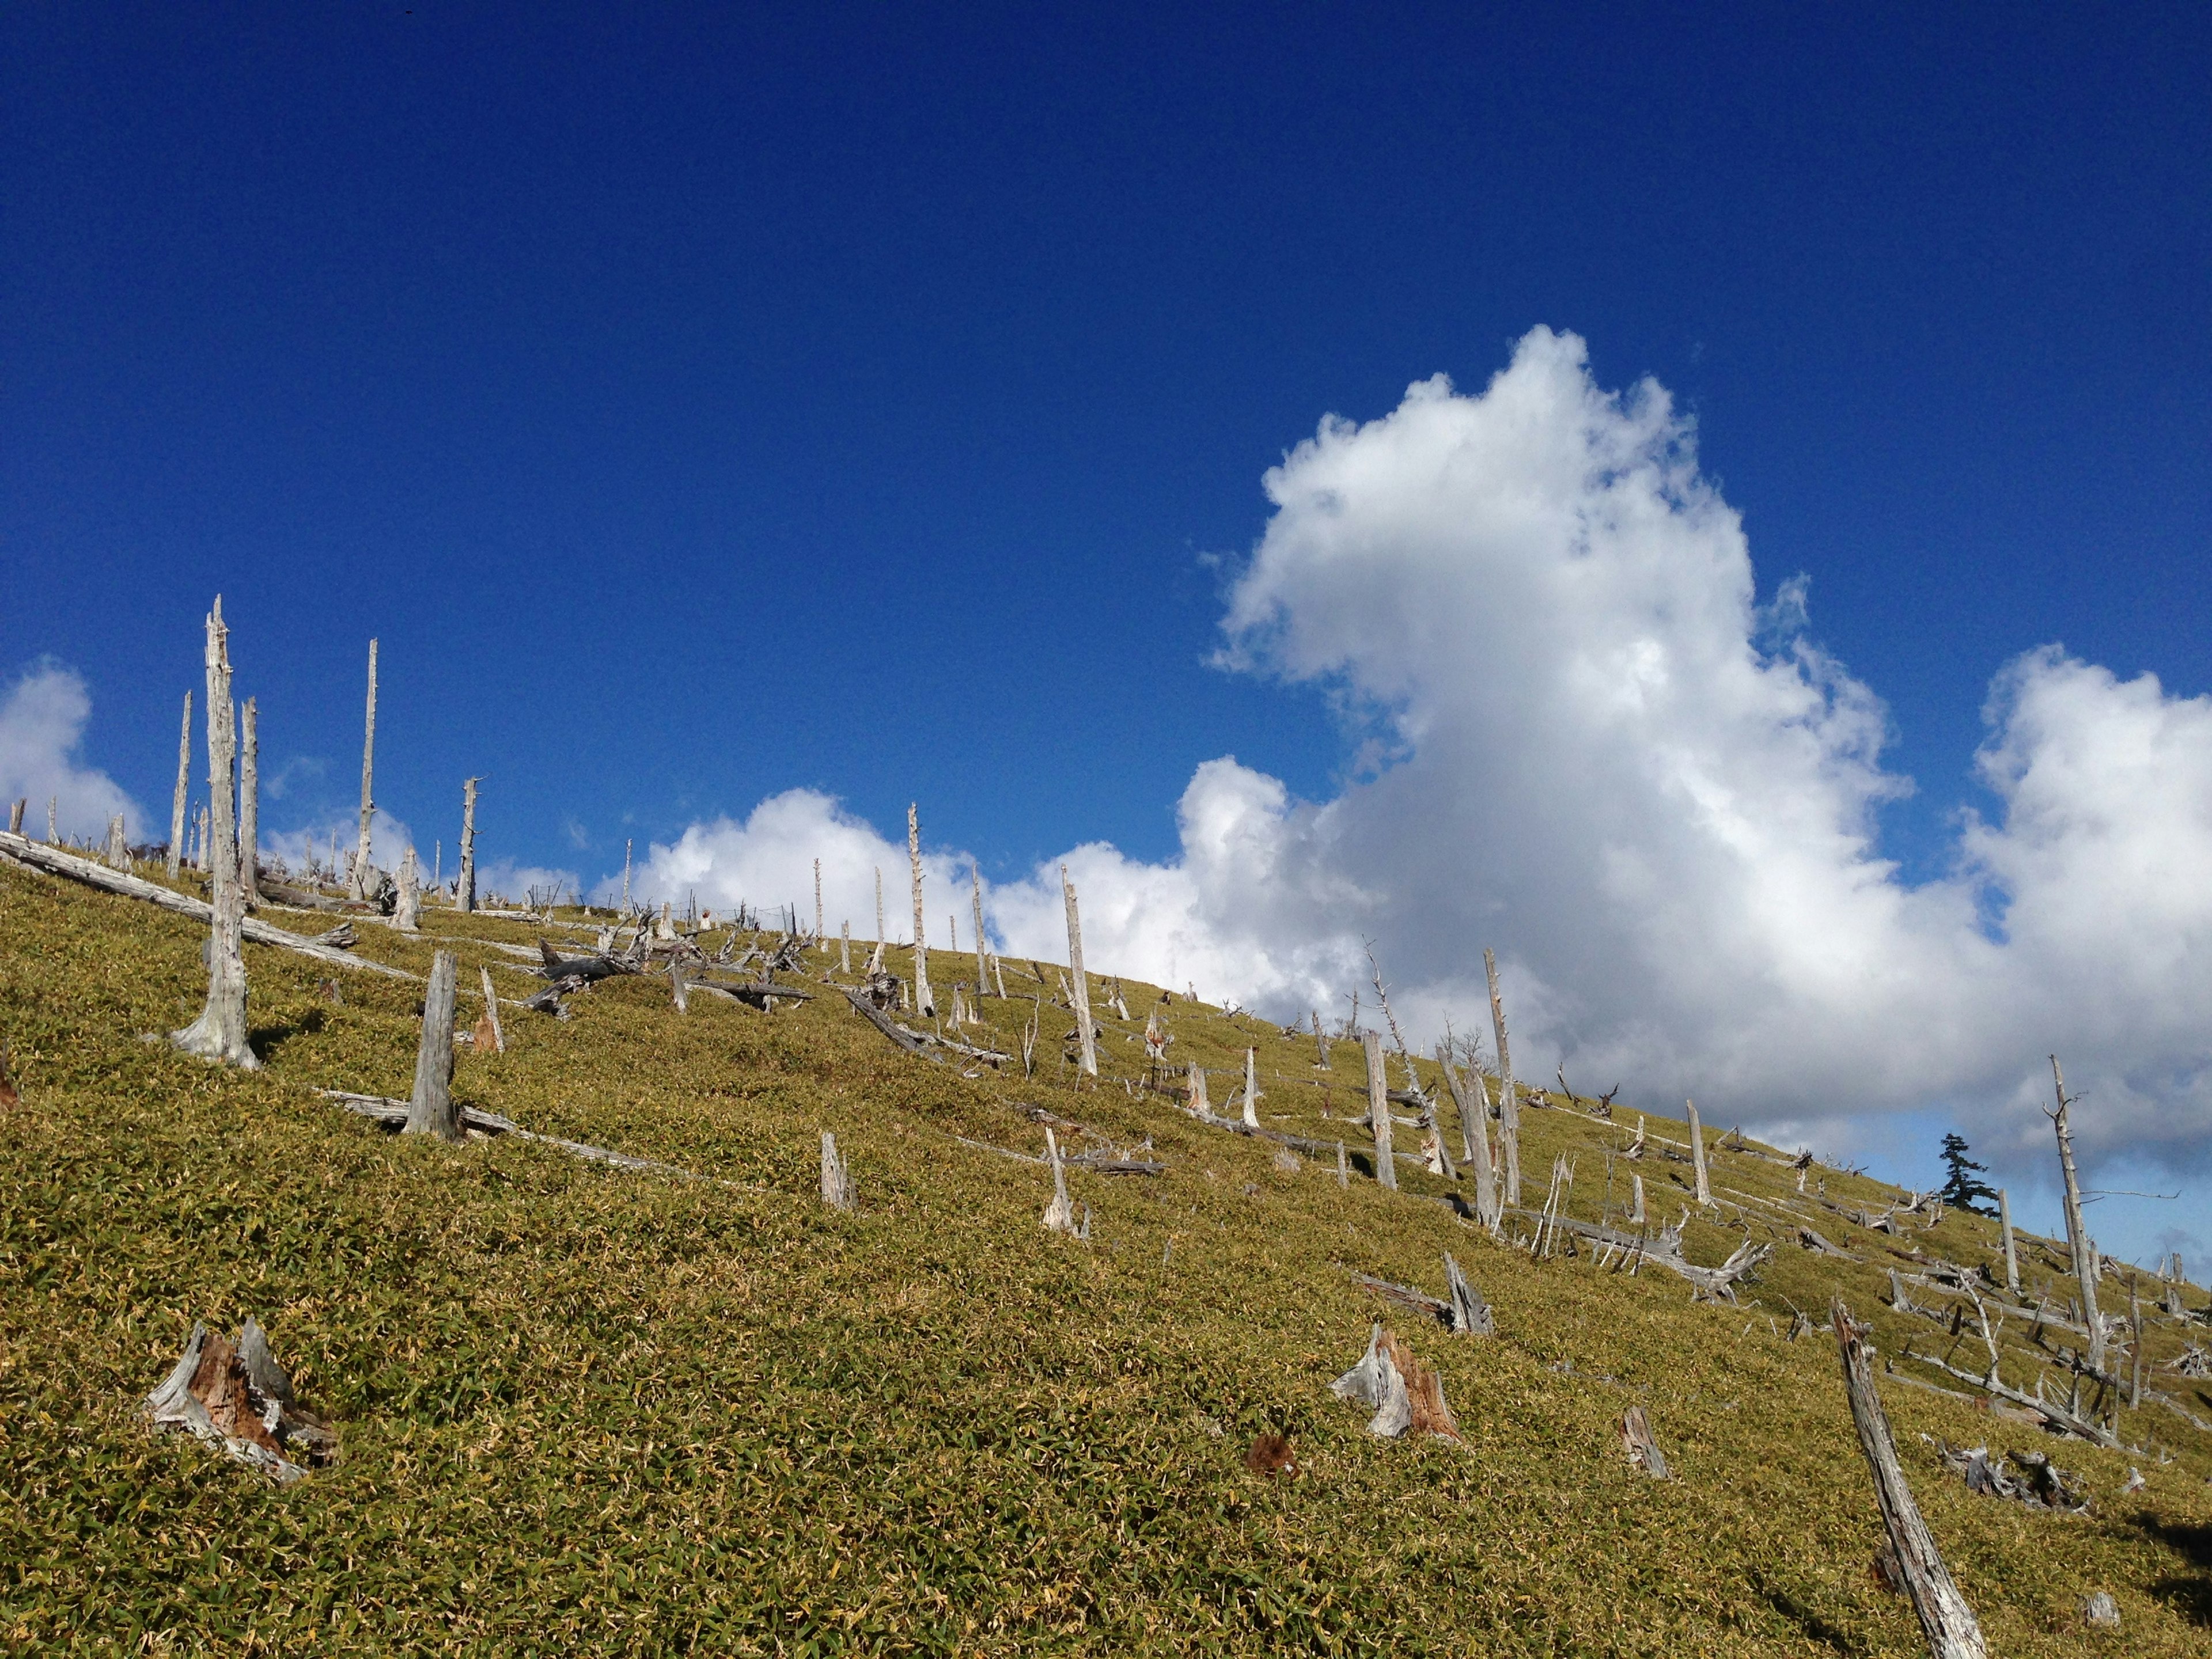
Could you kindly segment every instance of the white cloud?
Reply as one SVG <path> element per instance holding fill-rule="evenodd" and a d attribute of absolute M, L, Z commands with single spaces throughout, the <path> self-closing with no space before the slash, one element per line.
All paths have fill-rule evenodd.
<path fill-rule="evenodd" d="M 1228 598 L 1223 664 L 1330 690 L 1368 767 L 1329 801 L 1294 801 L 1279 781 L 1224 757 L 1199 766 L 1180 803 L 1181 855 L 1152 866 L 1093 843 L 1065 855 L 1081 896 L 1091 963 L 1281 1015 L 1342 1011 L 1373 939 L 1410 1028 L 1487 1028 L 1480 952 L 1498 951 L 1523 1073 L 1542 1079 L 1564 1058 L 1573 1079 L 1671 1110 L 1694 1095 L 1708 1115 L 1846 1150 L 1881 1147 L 1894 1113 L 1956 1121 L 2000 1167 L 2048 1171 L 2048 1053 L 2066 1057 L 2084 1149 L 2106 1166 L 2201 1175 L 2212 1138 L 2212 698 L 2174 699 L 2148 676 L 2124 683 L 2050 646 L 2021 656 L 1997 681 L 1978 769 L 1999 810 L 1964 825 L 1948 878 L 1909 888 L 1879 850 L 1875 809 L 1912 787 L 1880 763 L 1887 717 L 1878 697 L 1813 641 L 1806 583 L 1793 578 L 1761 607 L 1740 518 L 1697 470 L 1693 428 L 1653 382 L 1612 395 L 1593 383 L 1579 339 L 1537 329 L 1479 395 L 1424 380 L 1389 415 L 1361 425 L 1331 418 L 1265 477 L 1273 516 Z M 903 850 L 820 796 L 795 791 L 654 849 L 642 886 L 674 898 L 810 903 L 812 856 L 823 857 L 831 921 L 871 915 L 870 868 L 884 865 L 893 917 L 904 915 Z M 1056 860 L 991 895 L 991 915 L 1011 953 L 1065 959 Z M 931 860 L 933 941 L 956 865 Z"/>
<path fill-rule="evenodd" d="M 103 842 L 112 814 L 125 814 L 127 836 L 136 843 L 167 835 L 167 825 L 153 826 L 135 802 L 106 774 L 82 764 L 78 750 L 91 711 L 90 694 L 83 678 L 75 671 L 47 659 L 36 664 L 0 698 L 0 803 L 10 810 L 16 800 L 27 799 L 24 832 L 40 837 L 46 836 L 48 803 L 53 799 L 59 831 L 65 837 Z"/>
<path fill-rule="evenodd" d="M 356 811 L 280 831 L 264 827 L 257 830 L 260 858 L 264 865 L 279 864 L 291 871 L 304 872 L 311 857 L 319 868 L 343 867 L 345 855 L 358 848 L 359 818 Z M 415 844 L 410 826 L 380 808 L 373 809 L 371 823 L 371 863 L 376 869 L 396 870 L 408 847 Z M 430 878 L 432 863 L 430 853 L 417 847 L 426 884 Z"/>

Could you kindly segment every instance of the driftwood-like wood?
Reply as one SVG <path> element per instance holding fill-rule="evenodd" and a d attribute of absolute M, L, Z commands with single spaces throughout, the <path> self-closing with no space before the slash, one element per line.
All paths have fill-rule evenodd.
<path fill-rule="evenodd" d="M 1420 1362 L 1382 1322 L 1374 1323 L 1368 1348 L 1359 1363 L 1330 1384 L 1332 1393 L 1374 1408 L 1368 1431 L 1380 1437 L 1400 1437 L 1409 1431 L 1431 1434 L 1455 1442 L 1460 1438 L 1456 1423 L 1444 1398 L 1440 1378 Z"/>
<path fill-rule="evenodd" d="M 110 817 L 103 857 L 109 868 L 127 872 L 131 867 L 125 817 L 119 812 Z"/>
<path fill-rule="evenodd" d="M 2063 1193 L 2063 1212 L 2075 1275 L 2077 1280 L 2082 1316 L 2088 1337 L 2087 1363 L 2091 1370 L 2101 1375 L 2105 1370 L 2106 1335 L 2097 1302 L 2098 1268 L 2095 1249 L 2086 1231 L 2081 1212 L 2080 1188 L 2073 1152 L 2069 1118 L 2073 1099 L 2066 1093 L 2059 1064 L 2055 1054 L 2051 1056 L 2057 1103 L 2057 1110 L 2045 1113 L 2053 1121 L 2061 1164 Z"/>
<path fill-rule="evenodd" d="M 1504 1206 L 1516 1208 L 1522 1202 L 1517 1091 L 1510 1062 L 1509 1035 L 1493 951 L 1486 946 L 1484 956 L 1498 1061 L 1499 1089 L 1499 1146 Z"/>
<path fill-rule="evenodd" d="M 294 1482 L 335 1457 L 336 1438 L 325 1421 L 295 1401 L 289 1379 L 272 1355 L 258 1323 L 249 1316 L 235 1343 L 197 1321 L 182 1354 L 167 1377 L 143 1402 L 144 1413 L 156 1429 L 180 1429 L 221 1448 L 228 1455 L 283 1483 Z"/>
<path fill-rule="evenodd" d="M 250 908 L 261 902 L 258 849 L 258 713 L 256 699 L 249 696 L 242 706 L 240 767 L 239 857 L 240 877 L 246 905 Z"/>
<path fill-rule="evenodd" d="M 12 835 L 21 835 L 24 818 L 27 806 L 27 797 L 19 799 L 9 807 L 9 832 Z"/>
<path fill-rule="evenodd" d="M 172 883 L 180 879 L 186 833 L 191 739 L 192 692 L 188 690 L 185 694 L 171 830 L 167 854 L 166 875 Z M 20 824 L 11 824 L 11 830 L 20 830 Z M 50 811 L 50 842 L 52 838 Z"/>
<path fill-rule="evenodd" d="M 358 900 L 367 900 L 375 891 L 371 873 L 371 830 L 373 814 L 373 759 L 376 714 L 378 641 L 373 637 L 368 645 L 366 716 L 358 843 L 349 883 L 349 895 Z"/>
<path fill-rule="evenodd" d="M 1863 1452 L 1873 1476 L 1886 1533 L 1934 1659 L 1986 1659 L 1987 1650 L 1973 1613 L 1954 1583 L 1907 1484 L 1876 1386 L 1864 1328 L 1856 1324 L 1839 1297 L 1832 1300 L 1832 1322 L 1838 1338 L 1848 1401 Z"/>
<path fill-rule="evenodd" d="M 975 994 L 978 1004 L 989 994 L 991 981 L 989 976 L 989 952 L 984 924 L 979 866 L 971 860 L 971 896 L 976 972 Z"/>
<path fill-rule="evenodd" d="M 460 866 L 457 878 L 455 904 L 458 909 L 465 913 L 477 910 L 475 845 L 476 833 L 475 819 L 479 777 L 470 777 L 464 781 L 464 817 L 459 846 Z"/>
<path fill-rule="evenodd" d="M 171 1036 L 177 1048 L 204 1058 L 246 1069 L 258 1069 L 258 1061 L 248 1043 L 246 1021 L 247 981 L 241 945 L 245 913 L 244 891 L 238 878 L 234 787 L 236 739 L 227 630 L 218 595 L 206 621 L 207 744 L 210 763 L 211 823 L 209 975 L 205 1003 L 197 1021 Z"/>
<path fill-rule="evenodd" d="M 1472 1169 L 1475 1187 L 1477 1215 L 1482 1224 L 1495 1234 L 1499 1224 L 1500 1201 L 1490 1149 L 1486 1102 L 1480 1076 L 1465 1077 L 1452 1063 L 1449 1049 L 1440 1042 L 1436 1054 L 1461 1120 L 1465 1160 Z"/>
<path fill-rule="evenodd" d="M 1652 1433 L 1646 1414 L 1640 1405 L 1631 1405 L 1624 1413 L 1619 1425 L 1624 1450 L 1630 1461 L 1655 1480 L 1667 1480 L 1670 1475 L 1668 1465 Z"/>
<path fill-rule="evenodd" d="M 1376 1178 L 1383 1187 L 1395 1191 L 1397 1181 L 1392 1147 L 1393 1119 L 1389 1106 L 1387 1076 L 1379 1032 L 1370 1030 L 1362 1033 L 1370 1098 L 1370 1125 L 1374 1141 Z"/>
<path fill-rule="evenodd" d="M 922 1054 L 925 1046 L 919 1039 L 905 1030 L 862 994 L 850 988 L 836 987 L 852 1007 L 902 1051 L 911 1054 Z"/>
<path fill-rule="evenodd" d="M 821 1136 L 820 1191 L 823 1201 L 831 1207 L 849 1212 L 856 1207 L 855 1188 L 850 1170 L 840 1156 L 832 1133 L 825 1130 Z"/>
<path fill-rule="evenodd" d="M 412 933 L 419 932 L 420 883 L 418 861 L 411 844 L 404 854 L 397 877 L 397 894 L 392 916 L 392 926 L 400 932 Z"/>
<path fill-rule="evenodd" d="M 1048 1127 L 1046 1131 L 1048 1147 L 1048 1159 L 1054 1184 L 1054 1195 L 1043 1215 L 1042 1224 L 1046 1230 L 1073 1236 L 1079 1236 L 1079 1229 L 1073 1204 L 1066 1188 L 1062 1163 L 1054 1132 Z"/>
<path fill-rule="evenodd" d="M 1256 1104 L 1260 1096 L 1256 1076 L 1256 1050 L 1249 1047 L 1247 1050 L 1243 1098 L 1243 1120 L 1248 1127 L 1261 1127 L 1256 1112 Z"/>
<path fill-rule="evenodd" d="M 1711 1207 L 1712 1203 L 1707 1162 L 1699 1116 L 1692 1101 L 1686 1101 L 1686 1110 L 1694 1173 L 1696 1200 L 1700 1209 Z"/>
<path fill-rule="evenodd" d="M 1455 1334 L 1491 1336 L 1495 1331 L 1494 1314 L 1485 1300 L 1467 1279 L 1454 1258 L 1448 1252 L 1444 1256 L 1451 1313 L 1450 1326 Z"/>
<path fill-rule="evenodd" d="M 1072 997 L 1080 1041 L 1080 1064 L 1083 1073 L 1095 1078 L 1098 1074 L 1094 1022 L 1091 1016 L 1083 952 L 1077 895 L 1064 865 L 1060 867 L 1068 938 Z"/>
<path fill-rule="evenodd" d="M 457 1114 L 462 1131 L 489 1136 L 504 1136 L 550 1147 L 583 1159 L 631 1171 L 665 1174 L 689 1180 L 707 1180 L 737 1190 L 758 1191 L 763 1189 L 740 1182 L 705 1176 L 675 1165 L 635 1157 L 592 1145 L 527 1131 L 507 1118 L 471 1107 L 461 1107 Z M 348 1111 L 369 1118 L 392 1131 L 402 1130 L 411 1109 L 410 1101 L 319 1088 L 314 1092 L 341 1103 Z"/>
<path fill-rule="evenodd" d="M 1998 1192 L 1999 1216 L 2006 1287 L 2008 1294 L 2017 1299 L 2021 1295 L 2014 1231 L 2011 1219 L 2007 1190 L 2001 1188 Z"/>
<path fill-rule="evenodd" d="M 934 1003 L 927 975 L 927 953 L 922 868 L 919 848 L 918 805 L 910 802 L 908 829 L 914 933 L 913 955 L 915 1011 L 925 1018 L 934 1015 Z"/>
<path fill-rule="evenodd" d="M 450 1090 L 453 1068 L 453 1028 L 459 962 L 454 952 L 440 949 L 434 954 L 426 995 L 413 1091 L 403 1133 L 431 1134 L 451 1143 L 463 1139 L 459 1115 Z"/>
<path fill-rule="evenodd" d="M 490 1025 L 495 1052 L 503 1053 L 505 1048 L 502 1023 L 499 1012 L 498 1000 L 488 966 L 480 968 L 482 991 L 484 999 L 486 1015 Z"/>
<path fill-rule="evenodd" d="M 852 971 L 850 956 L 851 938 L 849 920 L 841 922 L 840 961 L 840 971 L 849 975 Z"/>

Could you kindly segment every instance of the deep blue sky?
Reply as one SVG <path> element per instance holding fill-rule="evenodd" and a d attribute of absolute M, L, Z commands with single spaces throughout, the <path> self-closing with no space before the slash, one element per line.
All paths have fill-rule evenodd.
<path fill-rule="evenodd" d="M 1809 572 L 1814 631 L 1889 701 L 1917 798 L 1889 811 L 1890 846 L 1924 874 L 1961 800 L 1990 674 L 2043 640 L 2189 694 L 2209 689 L 2201 570 L 2212 530 L 2212 24 L 2204 8 L 2076 10 L 1484 9 L 1304 6 L 1146 19 L 809 7 L 732 17 L 386 7 L 324 13 L 16 7 L 0 33 L 0 675 L 50 653 L 87 674 L 96 702 L 88 757 L 160 811 L 208 596 L 225 592 L 241 689 L 260 696 L 267 764 L 320 757 L 268 821 L 345 812 L 355 787 L 363 641 L 383 640 L 380 797 L 422 836 L 453 836 L 459 778 L 484 772 L 489 853 L 603 872 L 622 845 L 798 783 L 827 788 L 886 828 L 919 796 L 933 834 L 1006 871 L 1089 836 L 1162 857 L 1194 763 L 1225 751 L 1323 794 L 1346 757 L 1318 700 L 1208 670 L 1220 575 L 1200 555 L 1246 550 L 1265 522 L 1258 475 L 1329 411 L 1368 418 L 1437 369 L 1478 386 L 1535 322 L 1583 332 L 1607 385 L 1655 374 L 1699 417 L 1704 464 L 1745 514 L 1762 586 Z"/>

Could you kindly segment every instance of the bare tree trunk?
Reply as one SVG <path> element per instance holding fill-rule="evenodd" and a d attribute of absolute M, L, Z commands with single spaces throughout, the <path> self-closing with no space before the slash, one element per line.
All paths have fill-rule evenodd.
<path fill-rule="evenodd" d="M 1517 1094 L 1510 1063 L 1509 1037 L 1493 951 L 1486 947 L 1484 953 L 1498 1061 L 1499 1084 L 1499 1139 L 1504 1173 L 1504 1205 L 1517 1209 L 1522 1203 Z"/>
<path fill-rule="evenodd" d="M 633 841 L 625 839 L 625 860 L 622 896 L 623 914 L 628 915 L 631 901 L 631 879 Z"/>
<path fill-rule="evenodd" d="M 1708 1168 L 1699 1117 L 1693 1103 L 1686 1100 L 1686 1110 L 1694 1170 L 1696 1200 L 1700 1209 L 1711 1207 L 1711 1201 Z"/>
<path fill-rule="evenodd" d="M 48 823 L 47 843 L 51 846 L 59 846 L 58 829 L 58 796 L 50 795 L 47 815 Z M 185 724 L 189 732 L 189 715 Z"/>
<path fill-rule="evenodd" d="M 258 716 L 256 700 L 249 696 L 243 704 L 240 780 L 240 874 L 245 901 L 251 907 L 262 902 L 258 884 Z"/>
<path fill-rule="evenodd" d="M 876 940 L 878 956 L 884 939 L 884 915 L 882 873 L 879 866 L 875 866 L 875 880 Z"/>
<path fill-rule="evenodd" d="M 1063 865 L 1060 868 L 1068 934 L 1072 995 L 1079 1026 L 1082 1073 L 1095 1078 L 1098 1073 L 1094 1033 L 1084 963 L 1077 895 Z"/>
<path fill-rule="evenodd" d="M 2084 1323 L 2088 1334 L 2088 1363 L 2092 1370 L 2102 1376 L 2105 1370 L 2106 1337 L 2096 1300 L 2097 1269 L 2094 1246 L 2089 1240 L 2082 1220 L 2079 1184 L 2071 1143 L 2069 1117 L 2072 1101 L 2064 1090 L 2062 1071 L 2054 1054 L 2051 1059 L 2057 1108 L 2046 1114 L 2054 1122 L 2063 1181 L 2064 1214 L 2072 1259 L 2079 1286 Z"/>
<path fill-rule="evenodd" d="M 27 806 L 27 797 L 20 799 L 10 806 L 9 827 L 9 834 L 20 836 Z"/>
<path fill-rule="evenodd" d="M 362 771 L 359 839 L 350 885 L 351 896 L 364 900 L 370 896 L 369 873 L 371 864 L 371 827 L 373 811 L 372 775 L 377 690 L 377 641 L 374 638 L 369 641 L 366 723 Z"/>
<path fill-rule="evenodd" d="M 426 994 L 414 1085 L 404 1133 L 430 1133 L 451 1143 L 463 1139 L 459 1109 L 450 1091 L 454 1055 L 453 1031 L 458 966 L 455 952 L 440 949 L 434 955 Z"/>
<path fill-rule="evenodd" d="M 192 693 L 188 690 L 184 698 L 177 775 L 173 805 L 173 816 L 166 869 L 167 878 L 173 882 L 180 878 L 187 828 L 187 813 L 191 750 Z M 50 842 L 52 838 L 52 815 L 50 809 Z"/>
<path fill-rule="evenodd" d="M 464 817 L 460 845 L 460 867 L 457 880 L 457 908 L 463 912 L 473 912 L 477 907 L 475 855 L 475 819 L 478 778 L 470 777 L 464 782 Z"/>
<path fill-rule="evenodd" d="M 492 1028 L 495 1052 L 504 1053 L 503 1026 L 499 1012 L 498 1000 L 488 966 L 480 969 L 482 988 L 486 1006 L 486 1012 Z"/>
<path fill-rule="evenodd" d="M 397 877 L 398 894 L 392 923 L 398 930 L 411 933 L 418 931 L 420 896 L 418 864 L 414 848 L 410 845 L 404 854 Z"/>
<path fill-rule="evenodd" d="M 840 971 L 848 975 L 852 971 L 850 963 L 850 925 L 848 921 L 841 923 Z"/>
<path fill-rule="evenodd" d="M 1243 1121 L 1247 1127 L 1256 1128 L 1261 1127 L 1256 1112 L 1256 1102 L 1260 1097 L 1256 1079 L 1256 1050 L 1248 1047 L 1243 1103 Z"/>
<path fill-rule="evenodd" d="M 1985 1659 L 1988 1652 L 1973 1613 L 1953 1582 L 1906 1481 L 1876 1386 L 1864 1335 L 1838 1297 L 1832 1301 L 1832 1319 L 1838 1340 L 1848 1401 L 1862 1449 L 1872 1474 L 1888 1540 L 1934 1659 Z"/>
<path fill-rule="evenodd" d="M 2014 1298 L 2018 1299 L 2021 1294 L 2018 1270 L 2014 1233 L 2006 1188 L 1998 1190 L 1999 1213 L 2007 1291 Z"/>
<path fill-rule="evenodd" d="M 127 872 L 131 867 L 124 815 L 118 813 L 112 816 L 109 824 L 106 848 L 106 861 L 109 868 Z"/>
<path fill-rule="evenodd" d="M 247 1042 L 246 971 L 242 953 L 244 893 L 238 878 L 234 785 L 236 740 L 227 635 L 218 596 L 206 620 L 206 708 L 214 844 L 210 859 L 210 939 L 208 990 L 204 1011 L 195 1024 L 172 1036 L 178 1048 L 205 1058 L 253 1070 L 258 1063 Z"/>
<path fill-rule="evenodd" d="M 817 858 L 814 861 L 815 936 L 817 945 L 824 941 L 825 933 L 820 860 Z"/>
<path fill-rule="evenodd" d="M 1389 1103 L 1386 1066 L 1379 1031 L 1367 1030 L 1361 1033 L 1366 1064 L 1370 1103 L 1370 1121 L 1374 1141 L 1377 1181 L 1384 1187 L 1395 1190 L 1397 1185 L 1392 1145 L 1393 1122 Z"/>
<path fill-rule="evenodd" d="M 1644 1189 L 1640 1173 L 1632 1173 L 1632 1206 L 1628 1220 L 1640 1224 L 1644 1223 L 1647 1218 Z"/>
<path fill-rule="evenodd" d="M 210 808 L 203 805 L 198 815 L 193 865 L 196 872 L 204 875 L 211 872 L 210 844 Z"/>
<path fill-rule="evenodd" d="M 978 1005 L 989 990 L 988 952 L 984 926 L 980 883 L 980 868 L 971 861 L 971 891 L 976 971 L 975 988 Z"/>
<path fill-rule="evenodd" d="M 925 1015 L 933 1014 L 933 999 L 927 976 L 922 874 L 919 848 L 917 806 L 910 802 L 908 819 L 908 841 L 914 927 L 914 975 L 916 1012 Z"/>
<path fill-rule="evenodd" d="M 1479 1073 L 1463 1079 L 1451 1062 L 1449 1049 L 1440 1042 L 1437 1049 L 1438 1061 L 1460 1115 L 1467 1162 L 1471 1165 L 1475 1180 L 1477 1216 L 1485 1227 L 1495 1232 L 1500 1224 L 1501 1213 L 1489 1142 L 1486 1103 Z"/>
<path fill-rule="evenodd" d="M 854 1186 L 849 1168 L 840 1157 L 832 1132 L 823 1131 L 821 1137 L 820 1190 L 823 1201 L 831 1207 L 849 1212 L 855 1208 Z"/>

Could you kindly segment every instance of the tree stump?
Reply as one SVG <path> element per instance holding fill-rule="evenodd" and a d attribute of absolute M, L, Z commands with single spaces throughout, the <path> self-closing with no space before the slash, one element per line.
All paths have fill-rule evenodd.
<path fill-rule="evenodd" d="M 1619 1424 L 1623 1447 L 1630 1461 L 1655 1480 L 1668 1480 L 1670 1473 L 1666 1459 L 1651 1432 L 1646 1414 L 1641 1406 L 1631 1406 L 1624 1413 Z"/>
<path fill-rule="evenodd" d="M 453 1025 L 457 987 L 458 963 L 454 951 L 441 950 L 435 952 L 427 989 L 413 1090 L 403 1133 L 434 1135 L 452 1144 L 464 1139 L 459 1109 L 451 1091 L 453 1066 Z"/>
<path fill-rule="evenodd" d="M 849 1169 L 839 1155 L 832 1132 L 823 1131 L 821 1136 L 820 1189 L 823 1200 L 832 1208 L 850 1212 L 856 1207 L 854 1183 Z"/>
<path fill-rule="evenodd" d="M 167 1378 L 143 1402 L 144 1413 L 156 1429 L 180 1429 L 222 1449 L 229 1456 L 287 1484 L 334 1460 L 337 1442 L 326 1422 L 295 1402 L 289 1378 L 275 1359 L 258 1322 L 248 1317 L 235 1344 L 197 1321 L 182 1354 Z"/>

